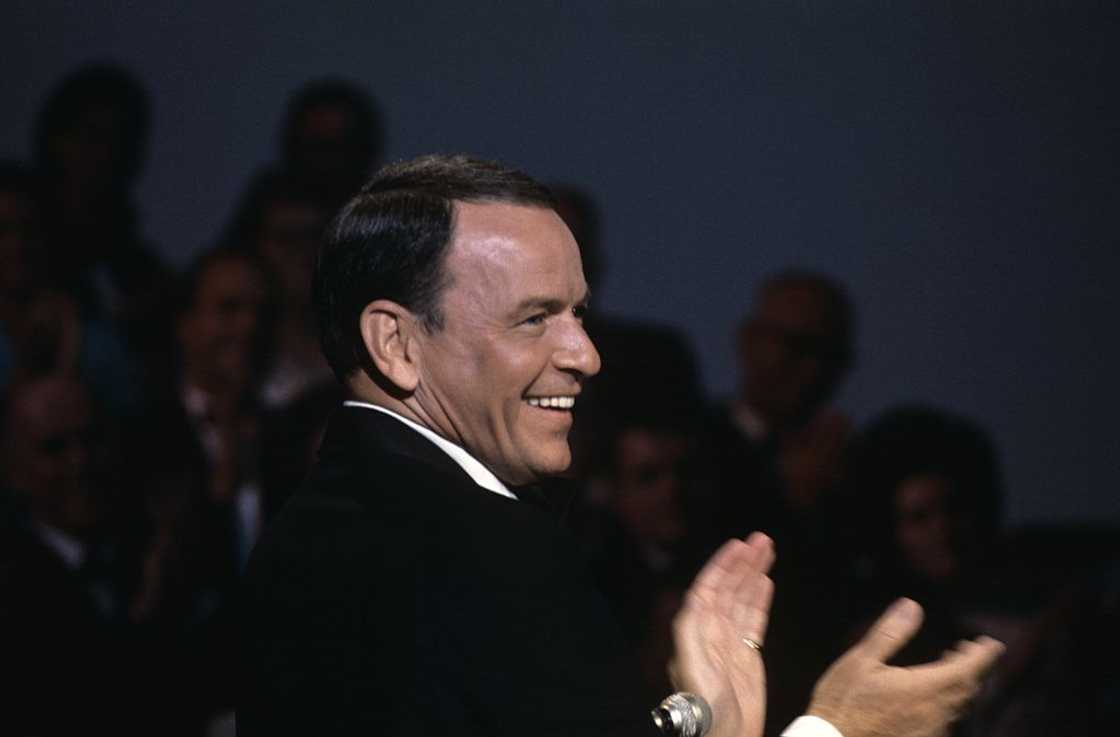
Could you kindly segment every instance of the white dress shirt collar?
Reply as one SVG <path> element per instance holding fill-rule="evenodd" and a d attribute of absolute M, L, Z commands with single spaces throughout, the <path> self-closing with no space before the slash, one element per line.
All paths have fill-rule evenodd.
<path fill-rule="evenodd" d="M 343 406 L 371 409 L 395 418 L 427 438 L 448 455 L 470 476 L 475 483 L 487 490 L 512 499 L 518 499 L 503 482 L 464 449 L 423 426 L 379 405 L 353 400 L 346 400 Z"/>

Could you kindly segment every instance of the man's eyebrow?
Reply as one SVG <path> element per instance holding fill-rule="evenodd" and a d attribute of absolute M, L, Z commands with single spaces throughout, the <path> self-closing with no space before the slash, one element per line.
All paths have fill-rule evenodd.
<path fill-rule="evenodd" d="M 535 309 L 539 309 L 550 312 L 558 312 L 564 310 L 567 304 L 566 301 L 551 297 L 528 297 L 517 304 L 514 311 L 519 313 Z M 588 288 L 584 293 L 581 299 L 577 300 L 575 305 L 585 307 L 589 301 L 590 297 L 590 291 Z"/>

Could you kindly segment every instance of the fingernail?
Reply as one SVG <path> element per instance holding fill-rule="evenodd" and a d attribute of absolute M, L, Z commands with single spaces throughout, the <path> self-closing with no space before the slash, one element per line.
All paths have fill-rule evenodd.
<path fill-rule="evenodd" d="M 909 621 L 915 621 L 921 614 L 921 607 L 914 600 L 907 598 L 901 598 L 894 605 L 894 614 L 903 619 Z"/>

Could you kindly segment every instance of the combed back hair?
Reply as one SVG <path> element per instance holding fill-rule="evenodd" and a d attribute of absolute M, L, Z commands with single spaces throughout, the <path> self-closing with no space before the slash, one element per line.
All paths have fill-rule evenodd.
<path fill-rule="evenodd" d="M 364 346 L 359 327 L 359 316 L 367 304 L 380 298 L 396 302 L 418 316 L 424 328 L 432 332 L 442 329 L 443 319 L 439 306 L 441 291 L 450 283 L 444 264 L 454 231 L 454 203 L 505 203 L 553 209 L 555 203 L 549 190 L 524 173 L 496 163 L 461 155 L 432 155 L 385 166 L 345 205 L 328 228 L 317 259 L 313 285 L 314 301 L 324 355 L 338 379 L 344 382 L 359 369 L 375 372 Z"/>

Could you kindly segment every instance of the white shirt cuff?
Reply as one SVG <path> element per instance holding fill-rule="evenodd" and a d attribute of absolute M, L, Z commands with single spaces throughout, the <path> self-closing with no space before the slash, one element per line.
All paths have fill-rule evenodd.
<path fill-rule="evenodd" d="M 818 717 L 805 715 L 797 718 L 782 732 L 782 737 L 843 737 L 840 732 L 828 722 Z"/>

